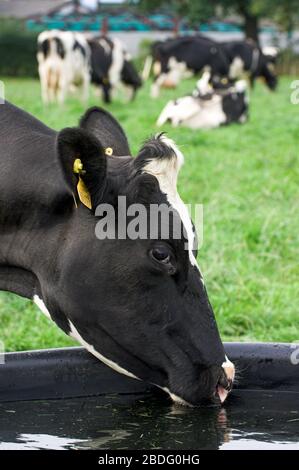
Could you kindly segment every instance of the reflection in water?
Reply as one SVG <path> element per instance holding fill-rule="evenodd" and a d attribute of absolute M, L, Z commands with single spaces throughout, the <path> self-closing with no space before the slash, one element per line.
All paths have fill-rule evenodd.
<path fill-rule="evenodd" d="M 188 449 L 192 450 L 203 449 L 253 449 L 284 448 L 299 449 L 299 434 L 298 393 L 241 392 L 236 390 L 224 408 L 186 408 L 173 405 L 161 394 L 129 395 L 123 396 L 119 395 L 76 399 L 8 403 L 0 404 L 0 449 Z"/>

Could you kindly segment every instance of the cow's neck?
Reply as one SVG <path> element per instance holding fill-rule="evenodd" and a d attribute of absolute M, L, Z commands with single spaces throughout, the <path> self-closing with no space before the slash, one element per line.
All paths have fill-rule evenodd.
<path fill-rule="evenodd" d="M 47 271 L 53 254 L 53 240 L 59 231 L 48 207 L 56 201 L 56 195 L 60 193 L 65 184 L 55 157 L 56 139 L 56 133 L 28 114 L 5 102 L 0 108 L 0 135 L 5 145 L 1 148 L 0 163 L 1 167 L 0 178 L 1 193 L 0 198 L 0 290 L 6 290 L 30 298 L 39 291 L 39 278 L 44 276 Z"/>
<path fill-rule="evenodd" d="M 39 285 L 38 281 L 36 277 L 32 272 L 22 268 L 12 266 L 4 265 L 0 265 L 0 290 L 11 292 L 26 298 L 31 299 L 38 294 L 39 290 Z"/>
<path fill-rule="evenodd" d="M 0 290 L 12 292 L 24 297 L 32 299 L 36 295 L 40 295 L 42 281 L 50 276 L 54 265 L 57 254 L 57 246 L 61 247 L 62 231 L 67 229 L 67 217 L 63 220 L 63 224 L 58 222 L 55 218 L 46 217 L 42 211 L 30 212 L 23 214 L 21 221 L 16 225 L 8 221 L 9 217 L 6 218 L 6 224 L 2 224 L 2 231 L 0 234 Z M 38 225 L 43 218 L 45 223 Z"/>

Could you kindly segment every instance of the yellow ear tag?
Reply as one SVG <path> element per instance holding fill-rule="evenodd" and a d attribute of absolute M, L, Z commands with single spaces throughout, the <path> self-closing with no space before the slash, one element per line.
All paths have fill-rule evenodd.
<path fill-rule="evenodd" d="M 108 156 L 112 156 L 113 152 L 113 149 L 111 147 L 107 147 L 105 150 L 105 154 Z"/>
<path fill-rule="evenodd" d="M 79 181 L 77 187 L 77 189 L 80 201 L 88 208 L 91 209 L 92 207 L 90 194 L 83 181 L 79 176 Z"/>
<path fill-rule="evenodd" d="M 79 175 L 79 180 L 77 186 L 77 190 L 79 197 L 80 200 L 87 208 L 91 209 L 92 207 L 90 194 L 84 183 L 84 182 L 80 176 Z M 74 173 L 79 174 L 84 174 L 85 170 L 83 169 L 83 165 L 80 159 L 76 159 L 74 162 L 73 169 Z"/>

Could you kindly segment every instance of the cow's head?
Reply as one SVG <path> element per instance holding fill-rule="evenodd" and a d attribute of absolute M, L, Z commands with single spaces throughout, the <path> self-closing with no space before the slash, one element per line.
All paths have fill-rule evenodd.
<path fill-rule="evenodd" d="M 79 128 L 65 129 L 57 135 L 57 156 L 64 174 L 66 194 L 74 195 L 76 202 L 67 213 L 67 225 L 63 231 L 62 244 L 56 270 L 56 284 L 43 292 L 44 301 L 55 321 L 102 361 L 120 372 L 152 383 L 167 391 L 175 401 L 196 405 L 203 403 L 220 403 L 226 398 L 234 377 L 234 367 L 226 358 L 202 276 L 196 261 L 196 251 L 193 252 L 194 230 L 186 208 L 177 191 L 177 177 L 183 162 L 183 155 L 171 140 L 161 135 L 146 142 L 135 159 L 131 158 L 126 136 L 118 123 L 104 111 L 94 108 L 84 116 Z M 141 204 L 148 208 L 153 204 L 172 206 L 175 210 L 169 220 L 172 226 L 177 218 L 184 224 L 183 236 L 176 240 L 172 235 L 165 239 L 161 238 L 161 224 L 158 228 L 158 237 L 152 239 L 148 234 L 144 239 L 130 239 L 118 234 L 115 239 L 98 239 L 94 232 L 105 216 L 96 208 L 107 203 L 115 209 L 116 219 L 115 228 L 126 229 L 133 219 L 123 217 L 122 208 L 119 214 L 119 196 L 126 196 L 128 205 Z M 73 172 L 74 162 L 80 160 L 80 177 L 90 197 L 91 208 L 86 207 L 78 198 L 78 175 Z"/>
<path fill-rule="evenodd" d="M 276 89 L 278 82 L 277 76 L 275 70 L 275 65 L 271 59 L 264 55 L 262 55 L 261 62 L 261 76 L 264 78 L 265 82 L 270 90 L 274 91 Z"/>

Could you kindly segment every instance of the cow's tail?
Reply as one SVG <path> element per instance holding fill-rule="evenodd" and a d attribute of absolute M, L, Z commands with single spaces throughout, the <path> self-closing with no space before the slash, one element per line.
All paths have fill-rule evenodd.
<path fill-rule="evenodd" d="M 143 69 L 141 76 L 143 81 L 147 81 L 150 75 L 152 65 L 153 61 L 153 57 L 150 55 L 148 55 L 145 60 L 144 66 Z"/>

